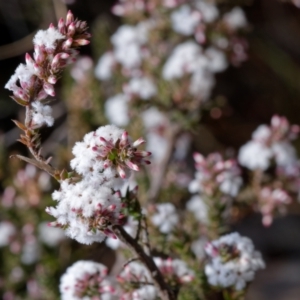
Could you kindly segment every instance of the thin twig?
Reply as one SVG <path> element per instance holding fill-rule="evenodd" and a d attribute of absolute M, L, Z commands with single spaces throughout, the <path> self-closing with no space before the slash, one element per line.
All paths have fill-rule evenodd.
<path fill-rule="evenodd" d="M 133 237 L 132 237 L 124 230 L 122 226 L 114 225 L 113 230 L 117 237 L 124 243 L 138 256 L 141 261 L 149 271 L 152 278 L 162 300 L 176 300 L 176 297 L 171 289 L 166 283 L 161 273 L 151 257 L 146 254 L 142 248 L 136 241 Z"/>

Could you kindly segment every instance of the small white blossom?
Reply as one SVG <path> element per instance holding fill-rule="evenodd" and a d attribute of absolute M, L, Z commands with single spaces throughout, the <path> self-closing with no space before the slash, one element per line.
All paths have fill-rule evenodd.
<path fill-rule="evenodd" d="M 95 76 L 100 80 L 107 80 L 111 78 L 112 76 L 112 72 L 116 62 L 115 61 L 114 54 L 111 52 L 107 52 L 101 56 L 96 66 L 95 71 Z"/>
<path fill-rule="evenodd" d="M 174 31 L 187 36 L 193 34 L 195 30 L 201 19 L 201 14 L 197 11 L 192 11 L 192 9 L 187 5 L 183 5 L 178 9 L 171 14 L 171 17 L 172 27 Z"/>
<path fill-rule="evenodd" d="M 57 40 L 58 41 L 65 38 L 65 36 L 60 33 L 56 28 L 49 28 L 46 30 L 39 30 L 36 34 L 33 40 L 33 43 L 38 46 L 43 46 L 47 49 L 52 49 L 54 50 L 57 44 Z"/>
<path fill-rule="evenodd" d="M 62 300 L 82 300 L 80 299 L 89 300 L 97 299 L 108 300 L 112 300 L 116 299 L 114 293 L 114 289 L 110 281 L 107 276 L 109 270 L 102 264 L 90 261 L 78 261 L 67 269 L 65 274 L 61 277 L 59 289 L 60 289 L 61 297 Z"/>
<path fill-rule="evenodd" d="M 187 210 L 188 210 L 194 214 L 196 219 L 200 222 L 204 224 L 207 224 L 209 220 L 208 215 L 208 209 L 207 205 L 201 197 L 197 195 L 195 195 L 187 202 L 186 206 Z"/>
<path fill-rule="evenodd" d="M 218 17 L 219 15 L 219 11 L 216 5 L 207 1 L 203 0 L 199 0 L 195 2 L 197 8 L 200 10 L 202 18 L 203 18 L 206 23 L 211 23 L 215 21 Z"/>
<path fill-rule="evenodd" d="M 255 272 L 266 267 L 260 253 L 260 252 L 254 250 L 254 246 L 252 242 L 249 238 L 243 237 L 236 233 L 231 233 L 211 242 L 207 244 L 205 250 L 209 260 L 205 267 L 205 271 L 208 281 L 211 285 L 224 288 L 231 287 L 237 290 L 244 290 L 247 284 L 254 279 Z"/>
<path fill-rule="evenodd" d="M 38 229 L 39 234 L 39 238 L 42 242 L 51 247 L 54 247 L 58 245 L 65 237 L 64 231 L 60 228 L 57 228 L 49 226 L 49 224 L 45 222 L 39 224 Z"/>
<path fill-rule="evenodd" d="M 148 100 L 156 95 L 157 91 L 157 89 L 155 85 L 152 80 L 146 77 L 134 77 L 127 83 L 124 89 L 124 92 L 130 96 L 135 95 L 144 100 Z"/>
<path fill-rule="evenodd" d="M 254 141 L 249 141 L 239 149 L 238 160 L 241 165 L 246 167 L 251 170 L 259 169 L 264 170 L 268 168 L 270 164 L 270 160 L 272 156 L 272 151 L 271 149 L 266 147 L 262 144 Z"/>
<path fill-rule="evenodd" d="M 38 128 L 44 125 L 46 125 L 49 127 L 51 127 L 53 125 L 54 121 L 54 119 L 52 115 L 52 109 L 51 107 L 47 105 L 43 105 L 41 102 L 37 101 L 36 101 L 32 103 L 32 118 L 33 126 L 36 128 Z"/>
<path fill-rule="evenodd" d="M 172 232 L 172 231 L 177 225 L 179 221 L 179 218 L 174 205 L 170 203 L 160 203 L 162 204 L 157 204 L 156 207 L 157 213 L 156 213 L 151 216 L 151 220 L 154 225 L 159 228 L 159 230 L 163 233 L 167 234 Z"/>
<path fill-rule="evenodd" d="M 8 222 L 2 221 L 4 222 L 0 222 L 0 247 L 3 247 L 9 245 L 11 239 L 16 233 L 16 229 L 13 224 L 12 224 Z"/>
<path fill-rule="evenodd" d="M 247 20 L 243 10 L 239 7 L 235 7 L 229 12 L 225 14 L 223 18 L 225 23 L 231 28 L 234 30 L 235 30 L 246 27 L 247 25 Z"/>
<path fill-rule="evenodd" d="M 129 99 L 127 95 L 122 94 L 118 94 L 114 96 L 107 99 L 105 103 L 105 112 L 106 116 L 110 122 L 110 123 L 114 124 L 118 126 L 124 126 L 128 125 L 130 118 L 129 120 L 128 107 L 128 101 Z"/>

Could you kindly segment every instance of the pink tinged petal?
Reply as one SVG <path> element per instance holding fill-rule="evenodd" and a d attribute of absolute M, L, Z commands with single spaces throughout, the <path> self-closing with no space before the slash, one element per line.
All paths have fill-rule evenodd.
<path fill-rule="evenodd" d="M 127 145 L 128 143 L 128 132 L 124 131 L 122 134 L 121 139 L 120 146 L 123 147 Z"/>
<path fill-rule="evenodd" d="M 108 236 L 109 237 L 114 238 L 112 239 L 117 239 L 117 236 L 109 229 L 107 228 L 103 230 L 104 234 Z"/>
<path fill-rule="evenodd" d="M 106 140 L 105 138 L 101 137 L 99 138 L 102 143 L 104 143 L 107 148 L 112 149 L 114 148 L 114 146 L 111 142 Z"/>
<path fill-rule="evenodd" d="M 54 97 L 55 95 L 55 91 L 53 85 L 50 84 L 46 82 L 45 81 L 43 87 L 45 91 L 48 95 L 49 95 Z"/>
<path fill-rule="evenodd" d="M 74 22 L 73 22 L 69 25 L 67 34 L 70 36 L 73 36 L 74 34 L 76 29 L 75 26 Z"/>
<path fill-rule="evenodd" d="M 139 171 L 139 169 L 138 165 L 135 164 L 128 160 L 125 160 L 125 164 L 131 169 L 135 171 Z"/>
<path fill-rule="evenodd" d="M 57 79 L 54 75 L 50 75 L 47 80 L 48 82 L 48 83 L 52 84 L 56 84 L 57 80 Z"/>
<path fill-rule="evenodd" d="M 134 154 L 134 156 L 141 157 L 147 157 L 151 155 L 153 153 L 146 151 L 135 151 Z"/>
<path fill-rule="evenodd" d="M 199 153 L 194 153 L 193 156 L 194 159 L 197 164 L 199 163 L 203 163 L 205 160 L 203 156 Z"/>
<path fill-rule="evenodd" d="M 48 94 L 42 89 L 39 93 L 36 98 L 37 101 L 43 100 L 47 98 Z"/>
<path fill-rule="evenodd" d="M 55 27 L 52 22 L 51 24 L 50 22 L 49 29 L 54 28 L 55 28 Z"/>
<path fill-rule="evenodd" d="M 66 40 L 62 45 L 63 50 L 67 50 L 72 46 L 73 40 L 74 39 L 70 38 Z"/>
<path fill-rule="evenodd" d="M 136 140 L 132 145 L 134 148 L 139 146 L 140 145 L 145 143 L 145 140 L 142 138 L 140 138 Z"/>
<path fill-rule="evenodd" d="M 30 56 L 27 52 L 25 56 L 26 64 L 29 65 L 33 65 L 35 63 L 31 56 Z"/>
<path fill-rule="evenodd" d="M 60 33 L 65 34 L 65 26 L 64 28 L 65 25 L 63 17 L 62 19 L 61 17 L 58 23 L 58 31 L 59 29 Z"/>
<path fill-rule="evenodd" d="M 42 63 L 45 59 L 45 55 L 44 50 L 41 46 L 35 45 L 34 48 L 35 52 L 34 53 L 34 58 L 37 64 L 38 64 Z"/>
<path fill-rule="evenodd" d="M 67 26 L 73 22 L 74 22 L 74 17 L 71 11 L 69 10 L 67 14 L 66 20 L 66 24 Z"/>
<path fill-rule="evenodd" d="M 82 46 L 87 45 L 91 42 L 89 40 L 83 39 L 76 39 L 78 40 L 74 40 L 74 45 L 77 46 Z"/>
<path fill-rule="evenodd" d="M 117 170 L 121 178 L 124 179 L 126 178 L 126 174 L 123 168 L 122 167 L 118 165 L 117 168 Z"/>
<path fill-rule="evenodd" d="M 33 65 L 35 73 L 40 77 L 41 77 L 43 73 L 43 69 L 36 63 L 33 64 Z"/>
<path fill-rule="evenodd" d="M 121 198 L 121 192 L 120 191 L 116 191 L 114 195 L 115 195 L 119 198 Z"/>
<path fill-rule="evenodd" d="M 115 204 L 111 204 L 113 205 L 108 206 L 107 210 L 112 211 L 114 211 L 116 209 L 116 205 Z"/>

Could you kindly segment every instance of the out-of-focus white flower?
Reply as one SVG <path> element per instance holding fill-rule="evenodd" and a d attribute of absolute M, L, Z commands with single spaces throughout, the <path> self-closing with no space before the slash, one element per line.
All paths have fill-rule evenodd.
<path fill-rule="evenodd" d="M 235 30 L 246 27 L 247 25 L 247 20 L 243 10 L 239 7 L 235 7 L 229 12 L 224 15 L 223 19 L 226 24 L 232 29 Z"/>
<path fill-rule="evenodd" d="M 87 56 L 80 56 L 72 68 L 70 73 L 74 80 L 75 80 L 78 82 L 85 80 L 89 71 L 91 70 L 93 66 L 93 62 L 91 58 Z"/>
<path fill-rule="evenodd" d="M 178 225 L 179 219 L 178 215 L 177 214 L 176 209 L 174 205 L 170 203 L 160 203 L 162 204 L 157 204 L 156 207 L 157 212 L 151 216 L 151 220 L 153 224 L 157 227 L 158 227 L 161 232 L 166 234 L 171 233 L 174 228 Z"/>
<path fill-rule="evenodd" d="M 144 100 L 148 100 L 156 95 L 157 91 L 157 89 L 155 85 L 152 80 L 146 77 L 134 77 L 126 84 L 124 88 L 124 92 L 129 96 L 133 96 L 131 95 L 137 96 L 142 99 Z"/>
<path fill-rule="evenodd" d="M 249 141 L 239 149 L 238 160 L 241 165 L 246 167 L 251 170 L 259 169 L 264 170 L 268 168 L 270 164 L 270 160 L 272 156 L 272 151 L 271 149 L 266 147 L 262 144 L 254 141 Z"/>
<path fill-rule="evenodd" d="M 105 112 L 106 116 L 110 122 L 110 123 L 114 124 L 118 126 L 124 126 L 128 125 L 129 121 L 128 108 L 128 103 L 129 99 L 127 95 L 122 94 L 118 94 L 114 96 L 107 99 L 105 103 Z"/>
<path fill-rule="evenodd" d="M 194 272 L 189 268 L 185 262 L 179 259 L 173 259 L 169 258 L 167 259 L 163 259 L 159 257 L 155 257 L 154 260 L 155 263 L 163 275 L 171 281 L 174 282 L 174 281 L 180 284 L 191 282 L 194 278 L 195 276 Z"/>
<path fill-rule="evenodd" d="M 65 237 L 64 231 L 60 228 L 51 227 L 47 222 L 42 222 L 44 223 L 39 224 L 38 228 L 39 234 L 39 238 L 42 242 L 51 247 L 54 247 L 58 245 Z"/>
<path fill-rule="evenodd" d="M 126 282 L 136 283 L 137 287 L 133 288 L 130 292 L 125 292 L 122 296 L 122 300 L 142 300 L 140 299 L 147 300 L 154 300 L 158 297 L 158 292 L 153 284 L 152 279 L 148 271 L 145 266 L 137 262 L 132 262 L 125 266 L 125 267 L 122 271 L 117 278 L 120 284 L 124 284 L 126 286 Z M 139 284 L 139 282 L 143 282 L 143 284 Z M 150 283 L 148 285 L 144 283 Z"/>
<path fill-rule="evenodd" d="M 16 233 L 16 229 L 13 224 L 9 223 L 10 222 L 2 221 L 4 222 L 0 222 L 0 247 L 3 247 L 9 245 L 11 239 Z"/>
<path fill-rule="evenodd" d="M 202 0 L 195 2 L 196 7 L 200 10 L 202 18 L 203 18 L 206 23 L 211 23 L 215 21 L 218 17 L 219 15 L 219 11 L 216 5 L 212 3 Z"/>
<path fill-rule="evenodd" d="M 115 300 L 115 290 L 107 276 L 108 270 L 104 265 L 90 261 L 78 261 L 67 269 L 65 274 L 61 277 L 59 289 L 60 289 L 61 297 L 62 300 L 82 300 L 80 299 L 89 300 L 97 299 L 110 300 Z"/>
<path fill-rule="evenodd" d="M 27 239 L 23 245 L 22 249 L 21 260 L 23 264 L 29 265 L 34 263 L 39 259 L 40 255 L 40 249 L 37 241 L 35 237 L 33 236 L 31 236 L 31 237 Z"/>
<path fill-rule="evenodd" d="M 95 71 L 95 76 L 100 80 L 107 80 L 111 78 L 113 69 L 116 63 L 115 58 L 113 52 L 107 52 L 101 56 L 96 66 Z"/>
<path fill-rule="evenodd" d="M 202 198 L 200 196 L 196 195 L 195 195 L 187 202 L 186 206 L 187 210 L 188 210 L 194 214 L 196 219 L 200 222 L 204 224 L 207 224 L 209 220 L 208 217 L 208 208 L 206 204 Z"/>
<path fill-rule="evenodd" d="M 247 284 L 254 279 L 255 272 L 266 267 L 260 253 L 254 250 L 254 246 L 252 242 L 249 238 L 243 237 L 236 233 L 231 233 L 209 243 L 207 245 L 205 249 L 207 256 L 208 254 L 209 261 L 205 266 L 205 271 L 209 284 L 224 288 L 231 287 L 237 290 L 244 290 Z"/>
<path fill-rule="evenodd" d="M 171 14 L 171 17 L 172 27 L 174 31 L 184 35 L 192 35 L 194 32 L 201 19 L 201 14 L 197 11 L 192 11 L 191 7 L 187 5 L 183 5 L 178 9 Z"/>

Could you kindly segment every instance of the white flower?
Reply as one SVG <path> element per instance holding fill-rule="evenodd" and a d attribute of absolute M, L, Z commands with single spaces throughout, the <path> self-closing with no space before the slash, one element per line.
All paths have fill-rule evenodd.
<path fill-rule="evenodd" d="M 257 169 L 266 170 L 270 165 L 270 160 L 272 157 L 272 150 L 269 148 L 258 142 L 253 141 L 249 141 L 239 149 L 238 160 L 241 165 L 248 168 L 248 169 L 253 170 Z"/>
<path fill-rule="evenodd" d="M 196 97 L 200 97 L 202 101 L 205 101 L 210 97 L 213 86 L 215 85 L 215 81 L 214 77 L 212 73 L 207 71 L 200 68 L 200 69 L 196 70 L 193 75 L 191 79 L 190 87 L 189 88 L 189 92 Z"/>
<path fill-rule="evenodd" d="M 235 7 L 229 12 L 225 14 L 223 18 L 227 25 L 233 29 L 234 30 L 236 30 L 247 26 L 247 20 L 243 10 L 239 7 Z"/>
<path fill-rule="evenodd" d="M 139 263 L 134 261 L 125 266 L 125 267 L 122 271 L 118 276 L 118 280 L 122 285 L 122 283 L 126 284 L 127 281 L 131 283 L 135 281 L 138 287 L 127 293 L 122 295 L 122 299 L 129 300 L 154 300 L 157 298 L 158 294 L 148 270 L 147 270 L 145 266 Z M 150 283 L 149 285 L 145 284 L 139 285 L 139 282 L 147 283 L 146 282 Z"/>
<path fill-rule="evenodd" d="M 172 27 L 174 31 L 184 35 L 191 35 L 193 34 L 195 29 L 199 23 L 201 19 L 201 15 L 199 12 L 191 10 L 190 6 L 186 5 L 183 5 L 178 9 L 171 14 L 171 17 Z"/>
<path fill-rule="evenodd" d="M 171 233 L 175 226 L 177 226 L 178 222 L 179 222 L 179 218 L 177 214 L 176 209 L 174 205 L 170 203 L 162 203 L 156 205 L 157 213 L 156 213 L 151 216 L 151 220 L 153 224 L 157 227 L 158 227 L 161 232 L 166 234 Z"/>
<path fill-rule="evenodd" d="M 282 141 L 283 142 L 278 142 L 273 144 L 272 147 L 273 154 L 276 162 L 278 166 L 287 166 L 295 164 L 297 160 L 297 157 L 295 148 L 288 142 Z"/>
<path fill-rule="evenodd" d="M 54 121 L 54 119 L 52 115 L 52 109 L 51 107 L 47 105 L 43 105 L 41 102 L 37 101 L 33 102 L 32 103 L 32 114 L 33 112 L 32 118 L 33 126 L 36 128 L 38 128 L 44 125 L 46 125 L 49 127 L 51 127 L 53 125 Z"/>
<path fill-rule="evenodd" d="M 203 0 L 199 0 L 195 2 L 197 8 L 200 10 L 202 18 L 203 18 L 206 23 L 211 23 L 215 21 L 218 17 L 219 16 L 219 12 L 217 7 L 215 4 L 207 2 L 208 1 Z"/>
<path fill-rule="evenodd" d="M 95 76 L 100 80 L 107 80 L 111 78 L 114 65 L 115 65 L 115 61 L 114 54 L 111 52 L 107 52 L 101 56 L 96 66 L 95 71 Z"/>
<path fill-rule="evenodd" d="M 228 62 L 224 52 L 221 51 L 214 47 L 210 47 L 205 50 L 205 54 L 208 58 L 208 69 L 212 72 L 221 72 L 225 70 L 228 66 Z"/>
<path fill-rule="evenodd" d="M 196 195 L 195 195 L 187 202 L 186 206 L 187 210 L 188 210 L 194 214 L 196 219 L 200 222 L 206 224 L 207 224 L 209 220 L 208 217 L 208 208 L 206 204 L 202 198 L 200 196 Z"/>
<path fill-rule="evenodd" d="M 169 80 L 176 79 L 174 78 L 179 78 L 186 74 L 193 73 L 198 67 L 197 63 L 202 51 L 201 47 L 193 41 L 188 41 L 181 44 L 177 45 L 169 57 L 165 64 L 163 68 L 162 74 L 164 79 Z"/>
<path fill-rule="evenodd" d="M 58 245 L 65 237 L 64 231 L 60 228 L 51 227 L 47 222 L 42 222 L 44 223 L 39 224 L 38 229 L 39 234 L 39 238 L 42 242 L 51 247 L 54 247 Z"/>
<path fill-rule="evenodd" d="M 269 126 L 265 125 L 260 125 L 252 134 L 252 139 L 256 141 L 264 143 L 265 142 L 269 140 L 271 136 L 272 132 Z"/>
<path fill-rule="evenodd" d="M 102 264 L 90 261 L 78 261 L 67 269 L 65 274 L 61 277 L 59 289 L 60 289 L 61 297 L 62 300 L 91 300 L 100 297 L 104 300 L 111 300 L 115 299 L 114 293 L 114 289 L 111 284 L 111 283 L 107 277 L 108 269 Z"/>
<path fill-rule="evenodd" d="M 11 239 L 16 233 L 16 229 L 13 224 L 3 221 L 5 222 L 0 222 L 0 247 L 3 247 L 9 245 Z"/>
<path fill-rule="evenodd" d="M 55 49 L 57 42 L 58 41 L 65 38 L 65 36 L 60 33 L 57 29 L 53 28 L 49 28 L 46 30 L 39 30 L 36 34 L 33 40 L 34 45 L 43 46 L 47 49 Z"/>
<path fill-rule="evenodd" d="M 157 89 L 155 85 L 152 80 L 146 77 L 133 77 L 135 78 L 131 78 L 131 79 L 125 87 L 124 92 L 130 96 L 135 95 L 144 100 L 147 100 L 155 96 L 157 92 Z"/>
<path fill-rule="evenodd" d="M 128 108 L 128 96 L 123 94 L 118 94 L 114 96 L 107 99 L 105 103 L 105 113 L 110 123 L 114 124 L 118 126 L 124 126 L 128 125 L 129 121 Z"/>
<path fill-rule="evenodd" d="M 40 255 L 40 249 L 37 241 L 34 236 L 29 239 L 28 237 L 23 245 L 22 249 L 21 260 L 23 264 L 29 265 L 34 263 L 39 259 Z"/>
<path fill-rule="evenodd" d="M 170 278 L 180 284 L 191 282 L 194 278 L 195 275 L 193 271 L 189 268 L 185 262 L 179 259 L 173 259 L 169 258 L 167 259 L 163 259 L 159 257 L 155 257 L 154 260 L 155 263 L 161 272 L 164 277 Z"/>
<path fill-rule="evenodd" d="M 243 237 L 236 233 L 231 233 L 209 243 L 205 249 L 209 259 L 209 263 L 206 264 L 205 271 L 208 281 L 211 285 L 225 288 L 232 287 L 237 290 L 243 290 L 246 286 L 248 282 L 253 280 L 255 272 L 266 267 L 260 253 L 254 250 L 254 246 L 252 242 L 249 238 Z"/>
<path fill-rule="evenodd" d="M 75 184 L 71 184 L 66 181 L 62 182 L 60 190 L 54 192 L 52 196 L 58 203 L 56 207 L 47 208 L 48 213 L 57 219 L 52 226 L 66 227 L 66 235 L 76 240 L 80 243 L 86 244 L 90 244 L 94 242 L 102 242 L 106 236 L 113 236 L 110 225 L 122 223 L 122 205 L 119 193 L 113 193 L 110 188 L 100 185 L 101 183 L 83 179 L 83 180 Z"/>

